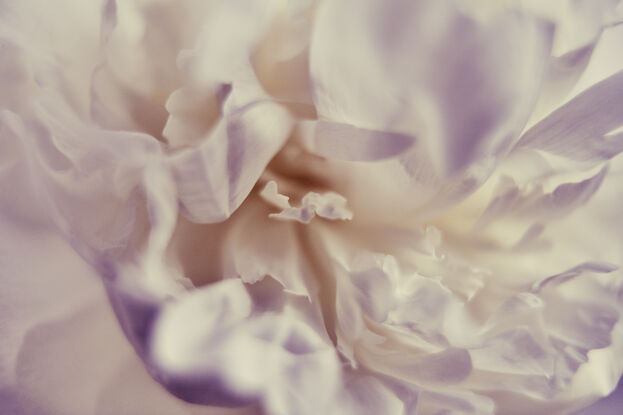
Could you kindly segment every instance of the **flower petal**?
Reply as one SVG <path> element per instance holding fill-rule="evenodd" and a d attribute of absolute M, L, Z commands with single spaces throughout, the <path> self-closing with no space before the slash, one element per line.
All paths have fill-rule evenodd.
<path fill-rule="evenodd" d="M 405 405 L 393 392 L 377 379 L 368 375 L 367 377 L 359 377 L 348 383 L 347 387 L 347 391 L 352 414 L 370 415 L 381 414 L 391 414 L 400 415 L 405 414 Z"/>
<path fill-rule="evenodd" d="M 420 137 L 438 169 L 444 175 L 461 172 L 471 163 L 486 154 L 503 152 L 519 133 L 533 102 L 542 73 L 544 57 L 549 53 L 550 37 L 544 27 L 531 18 L 515 12 L 499 12 L 485 21 L 463 10 L 454 8 L 452 2 L 444 1 L 434 3 L 397 1 L 381 2 L 352 2 L 324 2 L 318 11 L 311 44 L 310 63 L 313 92 L 319 118 L 373 130 L 392 131 Z M 345 27 L 342 22 L 347 15 L 351 24 Z"/>
<path fill-rule="evenodd" d="M 211 223 L 225 220 L 236 210 L 248 195 L 269 162 L 285 142 L 289 135 L 292 123 L 290 114 L 282 107 L 272 102 L 251 102 L 248 106 L 225 116 L 218 124 L 213 132 L 198 147 L 182 150 L 172 155 L 170 159 L 171 166 L 178 188 L 178 196 L 182 204 L 183 213 L 195 222 Z"/>
<path fill-rule="evenodd" d="M 350 161 L 372 161 L 381 160 L 399 155 L 413 145 L 415 139 L 405 134 L 365 129 L 342 123 L 319 120 L 300 123 L 298 128 L 303 130 L 303 142 L 307 151 L 331 159 Z"/>
<path fill-rule="evenodd" d="M 199 289 L 166 306 L 158 318 L 151 339 L 151 358 L 155 367 L 162 371 L 167 387 L 179 396 L 197 402 L 218 402 L 231 405 L 242 404 L 260 399 L 271 414 L 314 414 L 327 409 L 334 398 L 339 384 L 339 366 L 332 347 L 324 342 L 310 327 L 296 317 L 284 314 L 276 315 L 250 316 L 253 304 L 240 279 L 231 279 Z M 323 379 L 322 385 L 317 384 L 316 379 Z M 197 314 L 207 318 L 196 319 Z"/>
<path fill-rule="evenodd" d="M 517 144 L 518 148 L 525 147 L 544 151 L 575 160 L 586 161 L 601 161 L 610 159 L 623 151 L 623 141 L 620 134 L 607 135 L 623 125 L 623 71 L 620 71 L 586 90 L 558 109 L 526 132 Z"/>

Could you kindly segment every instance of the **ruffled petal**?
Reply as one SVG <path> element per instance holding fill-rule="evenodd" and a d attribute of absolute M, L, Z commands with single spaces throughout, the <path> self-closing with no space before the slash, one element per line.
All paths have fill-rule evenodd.
<path fill-rule="evenodd" d="M 222 404 L 237 405 L 260 399 L 270 413 L 281 414 L 299 413 L 312 414 L 329 407 L 339 384 L 339 366 L 332 347 L 328 345 L 308 326 L 294 316 L 276 315 L 251 316 L 252 308 L 251 300 L 241 281 L 234 278 L 198 290 L 165 307 L 157 321 L 150 341 L 151 359 L 156 368 L 162 371 L 167 387 L 183 399 L 202 402 L 216 401 Z M 208 319 L 195 319 L 195 324 L 189 325 L 189 318 L 197 315 L 212 316 Z M 314 380 L 323 379 L 322 387 Z"/>
<path fill-rule="evenodd" d="M 168 116 L 165 102 L 170 93 L 182 85 L 182 76 L 176 64 L 178 55 L 182 50 L 192 47 L 203 16 L 211 11 L 213 3 L 188 0 L 177 2 L 162 0 L 148 2 L 137 0 L 124 1 L 106 0 L 102 8 L 102 20 L 100 34 L 99 62 L 92 75 L 90 93 L 90 108 L 92 121 L 106 128 L 144 131 L 162 140 L 164 127 Z"/>
<path fill-rule="evenodd" d="M 524 220 L 527 225 L 538 223 L 542 224 L 549 221 L 559 219 L 572 212 L 588 202 L 599 189 L 608 171 L 607 167 L 604 167 L 595 174 L 584 180 L 576 182 L 565 182 L 556 186 L 549 192 L 543 191 L 543 183 L 532 182 L 518 186 L 513 180 L 503 176 L 493 197 L 482 213 L 475 225 L 476 230 L 482 232 L 484 227 L 499 219 L 519 218 Z"/>
<path fill-rule="evenodd" d="M 268 102 L 257 102 L 227 116 L 220 121 L 211 137 L 207 137 L 199 147 L 183 150 L 171 156 L 170 163 L 178 188 L 178 194 L 186 215 L 193 221 L 207 223 L 223 221 L 235 211 L 248 195 L 270 161 L 288 138 L 291 126 L 291 119 L 286 110 L 276 104 Z"/>
<path fill-rule="evenodd" d="M 497 3 L 473 1 L 331 3 L 234 0 L 229 2 L 108 0 L 94 7 L 65 0 L 60 6 L 76 7 L 78 38 L 40 12 L 49 8 L 35 0 L 0 5 L 0 73 L 4 93 L 0 100 L 0 191 L 0 217 L 8 242 L 0 244 L 1 272 L 11 273 L 2 302 L 7 347 L 2 347 L 0 400 L 15 412 L 108 413 L 128 411 L 211 413 L 208 405 L 237 406 L 242 413 L 298 414 L 337 413 L 472 414 L 565 413 L 613 389 L 620 372 L 622 283 L 620 270 L 618 161 L 621 115 L 616 104 L 621 72 L 594 86 L 531 128 L 508 158 L 544 81 L 555 93 L 568 91 L 585 67 L 614 3 L 559 0 L 552 6 L 530 1 Z M 125 343 L 98 331 L 114 332 L 98 291 L 76 276 L 89 271 L 79 255 L 99 272 L 122 330 L 149 372 L 170 394 L 159 388 L 140 371 Z M 21 280 L 25 269 L 42 276 L 38 264 L 21 264 L 37 246 L 70 276 L 48 281 Z M 67 284 L 78 289 L 72 300 L 57 304 Z M 142 393 L 157 395 L 144 406 L 128 400 Z M 52 297 L 21 293 L 42 285 Z M 71 401 L 53 385 L 82 393 Z M 19 227 L 31 230 L 32 241 L 13 232 Z M 59 382 L 52 375 L 60 368 L 68 374 Z M 103 357 L 91 365 L 89 348 Z M 22 184 L 28 196 L 13 197 Z M 92 367 L 93 381 L 80 382 Z M 204 406 L 188 406 L 172 396 Z M 70 241 L 74 254 L 58 235 Z"/>
<path fill-rule="evenodd" d="M 99 2 L 87 4 L 83 2 L 71 0 L 62 0 L 53 8 L 47 7 L 48 3 L 39 0 L 27 1 L 11 1 L 4 1 L 0 13 L 0 37 L 4 43 L 16 46 L 27 63 L 22 75 L 30 74 L 36 82 L 30 93 L 52 93 L 60 95 L 60 100 L 69 105 L 76 114 L 86 120 L 89 115 L 89 91 L 91 74 L 98 62 L 99 42 L 99 33 L 101 14 Z M 11 65 L 25 62 L 19 58 L 12 62 L 5 63 Z M 15 86 L 8 90 L 2 89 L 8 92 L 16 92 Z M 72 14 L 66 14 L 64 10 L 72 10 Z M 14 96 L 7 99 L 14 100 L 18 97 Z M 3 81 L 11 79 L 3 77 Z M 5 55 L 2 60 L 9 57 Z"/>
<path fill-rule="evenodd" d="M 318 288 L 313 267 L 301 243 L 302 237 L 294 222 L 288 221 L 276 221 L 269 218 L 270 211 L 258 201 L 252 200 L 249 204 L 256 209 L 252 211 L 248 210 L 235 217 L 227 236 L 222 242 L 223 246 L 224 276 L 240 278 L 247 283 L 254 283 L 261 280 L 266 276 L 270 276 L 280 283 L 285 291 L 291 294 L 314 298 L 317 292 Z"/>

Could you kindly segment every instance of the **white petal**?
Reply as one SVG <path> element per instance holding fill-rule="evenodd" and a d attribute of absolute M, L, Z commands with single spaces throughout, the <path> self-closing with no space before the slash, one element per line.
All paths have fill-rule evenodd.
<path fill-rule="evenodd" d="M 0 12 L 0 33 L 1 43 L 17 46 L 22 52 L 28 63 L 28 69 L 24 74 L 31 73 L 39 91 L 44 90 L 59 94 L 64 102 L 72 107 L 75 112 L 84 118 L 88 118 L 89 92 L 91 73 L 98 62 L 99 42 L 99 24 L 101 17 L 100 5 L 72 0 L 61 0 L 56 7 L 50 8 L 48 3 L 39 0 L 25 1 L 8 0 L 3 2 Z M 16 92 L 15 85 L 6 92 Z M 74 11 L 69 15 L 63 12 L 69 9 Z M 15 98 L 5 97 L 10 100 Z"/>
<path fill-rule="evenodd" d="M 595 175 L 583 181 L 574 183 L 565 183 L 558 186 L 550 193 L 547 193 L 519 208 L 519 215 L 526 217 L 549 219 L 547 218 L 559 217 L 586 203 L 598 190 L 607 172 L 607 167 L 604 167 Z"/>
<path fill-rule="evenodd" d="M 418 410 L 424 413 L 438 413 L 442 411 L 449 411 L 460 414 L 471 415 L 481 414 L 486 415 L 490 415 L 497 414 L 498 409 L 494 400 L 488 397 L 469 392 L 446 390 L 441 389 L 434 391 L 425 391 L 419 395 Z"/>
<path fill-rule="evenodd" d="M 583 273 L 589 271 L 599 273 L 609 273 L 619 269 L 616 265 L 605 263 L 584 263 L 570 269 L 562 273 L 551 276 L 533 285 L 532 291 L 537 292 L 543 289 L 544 286 L 548 284 L 559 284 L 579 276 Z"/>
<path fill-rule="evenodd" d="M 225 116 L 218 124 L 213 132 L 196 148 L 184 149 L 171 156 L 170 161 L 184 212 L 193 221 L 207 223 L 219 222 L 228 218 L 240 205 L 248 195 L 269 162 L 285 142 L 289 135 L 291 126 L 291 118 L 285 109 L 271 102 L 251 102 L 248 106 Z"/>
<path fill-rule="evenodd" d="M 332 402 L 339 383 L 339 366 L 332 347 L 325 343 L 312 329 L 296 317 L 285 314 L 248 317 L 252 307 L 249 296 L 240 281 L 235 279 L 221 282 L 198 290 L 165 307 L 155 325 L 151 341 L 152 358 L 155 365 L 167 378 L 167 387 L 186 399 L 204 403 L 221 398 L 231 405 L 260 399 L 271 414 L 312 414 L 326 409 Z M 208 319 L 196 319 L 196 315 L 212 316 Z M 320 386 L 316 379 L 324 379 Z"/>
<path fill-rule="evenodd" d="M 144 131 L 162 140 L 162 131 L 168 116 L 165 106 L 166 97 L 181 84 L 181 77 L 176 63 L 178 54 L 184 49 L 191 47 L 199 32 L 203 16 L 211 12 L 213 8 L 212 2 L 199 2 L 192 0 L 184 0 L 180 2 L 163 1 L 147 2 L 106 0 L 102 16 L 99 61 L 93 72 L 91 88 L 91 114 L 93 121 L 106 128 Z"/>
<path fill-rule="evenodd" d="M 381 382 L 373 377 L 369 376 L 355 379 L 348 384 L 346 389 L 350 402 L 352 414 L 370 415 L 379 414 L 391 414 L 400 415 L 405 414 L 405 404 L 390 390 Z"/>
<path fill-rule="evenodd" d="M 325 2 L 319 9 L 312 39 L 310 59 L 314 98 L 320 118 L 373 130 L 393 131 L 416 136 L 426 145 L 419 151 L 428 150 L 438 169 L 445 175 L 462 171 L 471 163 L 487 154 L 504 151 L 519 133 L 531 107 L 543 69 L 543 60 L 548 52 L 549 38 L 543 27 L 530 18 L 516 13 L 500 13 L 484 22 L 469 14 L 452 7 L 451 2 L 428 3 L 391 1 L 380 3 L 365 1 L 351 4 L 347 2 Z M 353 23 L 345 27 L 342 23 L 346 18 Z"/>
<path fill-rule="evenodd" d="M 518 147 L 527 147 L 541 150 L 572 159 L 585 161 L 606 160 L 610 159 L 623 151 L 623 141 L 619 135 L 607 136 L 612 132 L 623 125 L 623 70 L 586 90 L 551 114 L 526 132 L 518 143 Z"/>
<path fill-rule="evenodd" d="M 269 219 L 269 209 L 252 195 L 247 202 L 244 211 L 238 212 L 232 219 L 228 231 L 228 235 L 219 242 L 223 250 L 221 255 L 225 276 L 240 277 L 244 282 L 253 283 L 259 281 L 268 275 L 282 284 L 284 290 L 293 294 L 313 298 L 318 290 L 314 269 L 305 246 L 301 242 L 301 238 L 295 223 L 288 221 L 276 221 Z M 210 270 L 212 264 L 207 264 L 206 268 Z"/>
<path fill-rule="evenodd" d="M 402 153 L 412 146 L 415 140 L 414 138 L 404 134 L 364 129 L 355 126 L 342 123 L 325 121 L 311 121 L 299 124 L 299 128 L 303 130 L 303 142 L 307 151 L 331 159 L 350 161 L 374 161 L 394 157 Z"/>
<path fill-rule="evenodd" d="M 42 98 L 41 106 L 36 107 L 35 117 L 27 116 L 23 119 L 9 113 L 3 114 L 4 123 L 20 138 L 27 151 L 25 156 L 32 170 L 32 174 L 38 197 L 48 207 L 47 214 L 64 233 L 71 236 L 76 249 L 84 256 L 93 258 L 94 250 L 110 251 L 127 245 L 128 240 L 136 229 L 129 225 L 141 220 L 137 210 L 138 200 L 137 188 L 141 183 L 141 173 L 148 161 L 154 162 L 163 168 L 159 144 L 147 134 L 122 132 L 106 132 L 84 123 L 61 102 L 53 102 L 55 96 Z M 98 215 L 100 220 L 94 223 L 92 215 Z"/>

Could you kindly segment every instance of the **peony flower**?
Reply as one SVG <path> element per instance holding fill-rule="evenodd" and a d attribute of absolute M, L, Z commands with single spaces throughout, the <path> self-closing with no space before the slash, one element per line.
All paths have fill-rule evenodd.
<path fill-rule="evenodd" d="M 597 82 L 581 75 L 595 63 L 596 49 L 623 17 L 619 1 L 486 1 L 482 0 L 394 1 L 125 0 L 81 1 L 4 0 L 0 2 L 0 142 L 2 329 L 0 403 L 8 414 L 264 413 L 269 414 L 569 414 L 612 392 L 623 371 L 623 238 L 620 231 L 623 76 L 620 66 Z M 111 308 L 124 335 L 110 316 Z"/>

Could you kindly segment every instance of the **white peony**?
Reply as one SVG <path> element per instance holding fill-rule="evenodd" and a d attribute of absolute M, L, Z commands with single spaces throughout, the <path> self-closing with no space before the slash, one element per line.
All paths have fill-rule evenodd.
<path fill-rule="evenodd" d="M 612 392 L 623 370 L 623 236 L 621 232 L 623 125 L 623 62 L 618 49 L 611 69 L 593 58 L 623 16 L 619 1 L 331 0 L 100 0 L 0 0 L 0 283 L 0 404 L 5 414 L 260 414 L 568 414 Z M 587 68 L 609 76 L 581 77 Z M 123 330 L 122 336 L 110 314 L 111 305 Z"/>

